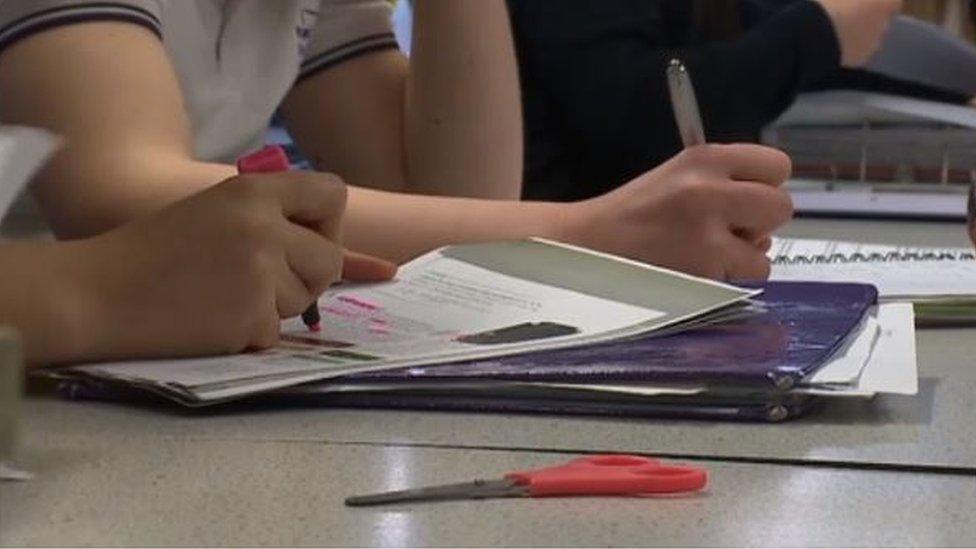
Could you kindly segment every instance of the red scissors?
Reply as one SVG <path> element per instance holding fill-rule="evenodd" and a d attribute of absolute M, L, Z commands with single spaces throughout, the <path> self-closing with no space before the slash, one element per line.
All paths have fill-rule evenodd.
<path fill-rule="evenodd" d="M 365 506 L 418 501 L 434 501 L 515 497 L 642 495 L 680 493 L 701 490 L 707 483 L 707 473 L 704 469 L 683 465 L 667 465 L 655 459 L 630 455 L 596 455 L 576 459 L 560 465 L 532 470 L 508 473 L 498 480 L 476 480 L 472 482 L 443 485 L 351 497 L 344 500 L 347 506 Z"/>

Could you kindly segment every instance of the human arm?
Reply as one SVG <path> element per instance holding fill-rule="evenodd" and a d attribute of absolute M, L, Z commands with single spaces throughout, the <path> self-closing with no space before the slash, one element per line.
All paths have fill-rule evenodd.
<path fill-rule="evenodd" d="M 181 126 L 170 119 L 186 120 L 174 105 L 180 104 L 176 84 L 144 86 L 138 104 L 128 103 L 129 81 L 160 78 L 143 73 L 167 67 L 161 45 L 154 35 L 134 26 L 126 33 L 124 23 L 86 23 L 55 28 L 31 36 L 0 52 L 0 114 L 5 120 L 46 127 L 65 138 L 65 146 L 35 184 L 43 187 L 40 197 L 62 235 L 77 236 L 100 232 L 215 183 L 234 172 L 233 166 L 197 161 L 190 152 Z M 678 205 L 693 212 L 700 188 L 729 187 L 747 193 L 752 184 L 721 172 L 725 163 L 753 163 L 763 167 L 766 148 L 737 149 L 737 155 L 703 159 L 703 163 L 717 167 L 703 171 L 687 154 L 633 182 L 634 197 L 625 203 L 618 198 L 570 204 L 437 197 L 350 188 L 343 237 L 350 248 L 400 262 L 446 244 L 539 236 L 611 250 L 638 259 L 699 274 L 742 276 L 761 274 L 764 258 L 732 259 L 719 254 L 703 258 L 702 246 L 675 246 L 666 212 Z M 721 241 L 731 228 L 727 212 L 705 206 L 701 214 L 682 221 L 695 227 L 688 238 Z M 773 211 L 782 222 L 790 215 L 779 191 L 751 204 L 752 209 Z M 774 188 L 785 176 L 781 166 L 760 179 Z M 172 106 L 159 124 L 154 124 L 155 111 Z M 102 90 L 97 97 L 76 93 L 85 87 Z M 44 75 L 31 75 L 31 68 L 45 68 Z M 757 231 L 771 233 L 772 227 L 764 223 Z M 630 231 L 647 237 L 623 238 Z M 158 64 L 141 61 L 160 55 Z M 116 47 L 128 52 L 113 58 Z M 118 40 L 104 39 L 110 29 Z M 635 212 L 624 218 L 621 211 Z"/>
<path fill-rule="evenodd" d="M 338 236 L 345 196 L 344 187 L 334 178 L 318 174 L 292 173 L 234 178 L 156 213 L 95 237 L 64 242 L 11 243 L 0 246 L 0 269 L 6 274 L 0 282 L 0 323 L 15 326 L 22 334 L 27 362 L 33 365 L 130 358 L 182 356 L 236 352 L 269 346 L 277 341 L 279 320 L 299 313 L 341 275 L 356 280 L 386 279 L 393 275 L 392 265 L 359 256 L 343 261 Z"/>
<path fill-rule="evenodd" d="M 533 166 L 552 140 L 567 151 L 562 159 L 575 185 L 606 191 L 676 153 L 681 147 L 670 106 L 664 71 L 671 57 L 679 56 L 692 74 L 708 138 L 717 141 L 756 140 L 759 129 L 782 113 L 805 86 L 823 78 L 840 67 L 842 60 L 861 63 L 866 45 L 850 45 L 851 39 L 837 36 L 830 12 L 820 3 L 803 1 L 771 13 L 737 40 L 691 44 L 675 19 L 676 3 L 629 0 L 595 3 L 584 0 L 568 0 L 557 5 L 526 0 L 510 0 L 527 99 L 526 118 L 529 129 L 529 186 L 551 166 Z M 889 0 L 847 3 L 872 8 L 844 17 L 856 21 L 874 20 L 875 12 L 890 14 Z M 863 29 L 864 36 L 880 36 L 884 25 L 874 22 L 878 32 Z M 549 125 L 555 137 L 532 139 L 534 132 L 542 136 Z M 550 110 L 547 120 L 540 117 L 538 105 Z"/>
<path fill-rule="evenodd" d="M 410 60 L 394 49 L 376 52 L 325 68 L 307 64 L 282 106 L 288 126 L 300 147 L 319 169 L 335 172 L 352 184 L 415 193 L 494 198 L 519 198 L 522 163 L 522 125 L 517 71 L 506 7 L 502 0 L 421 0 L 415 3 L 413 45 Z"/>
<path fill-rule="evenodd" d="M 157 37 L 144 27 L 122 22 L 95 22 L 63 26 L 23 39 L 0 52 L 0 119 L 5 123 L 43 127 L 64 138 L 64 145 L 31 187 L 57 236 L 71 238 L 93 235 L 160 208 L 235 174 L 234 167 L 198 161 L 193 158 L 190 132 L 176 76 Z"/>

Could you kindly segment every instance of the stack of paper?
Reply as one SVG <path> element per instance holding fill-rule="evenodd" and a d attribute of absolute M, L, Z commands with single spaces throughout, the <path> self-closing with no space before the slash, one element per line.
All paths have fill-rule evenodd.
<path fill-rule="evenodd" d="M 777 421 L 801 415 L 816 401 L 833 398 L 869 398 L 878 393 L 912 394 L 917 391 L 912 307 L 902 304 L 873 305 L 877 295 L 873 287 L 858 284 L 792 283 L 764 284 L 761 313 L 712 324 L 700 323 L 686 330 L 611 341 L 579 347 L 500 355 L 467 361 L 375 369 L 340 376 L 335 368 L 321 382 L 298 384 L 285 365 L 321 349 L 317 338 L 291 338 L 294 343 L 257 357 L 236 378 L 232 369 L 242 364 L 243 357 L 228 359 L 224 371 L 209 363 L 161 362 L 147 369 L 146 364 L 108 365 L 104 371 L 89 367 L 69 370 L 78 390 L 77 375 L 96 375 L 94 387 L 104 393 L 106 380 L 153 389 L 186 404 L 210 404 L 227 397 L 215 376 L 222 375 L 237 396 L 262 392 L 254 397 L 265 401 L 334 406 L 602 414 Z M 81 385 L 80 393 L 91 395 L 91 380 Z M 287 382 L 272 392 L 280 380 Z M 169 383 L 160 381 L 164 372 Z"/>
<path fill-rule="evenodd" d="M 525 241 L 453 246 L 437 250 L 403 266 L 394 282 L 369 285 L 340 287 L 327 293 L 318 303 L 326 330 L 322 333 L 310 332 L 296 319 L 283 323 L 283 344 L 263 353 L 174 361 L 140 361 L 79 366 L 57 371 L 61 376 L 88 376 L 146 387 L 191 405 L 206 404 L 288 386 L 361 372 L 502 356 L 534 351 L 572 347 L 654 333 L 736 317 L 760 290 L 738 288 L 570 246 L 539 240 Z"/>
<path fill-rule="evenodd" d="M 911 306 L 906 304 L 886 304 L 875 308 L 862 324 L 826 362 L 795 387 L 779 395 L 815 395 L 820 396 L 870 398 L 880 393 L 914 395 L 918 389 L 913 314 Z M 580 382 L 493 380 L 467 380 L 435 379 L 406 383 L 388 380 L 371 381 L 365 379 L 306 385 L 286 389 L 282 394 L 298 396 L 364 393 L 409 393 L 424 391 L 431 393 L 466 392 L 470 394 L 524 394 L 532 390 L 569 394 L 582 393 L 635 396 L 653 398 L 664 396 L 696 397 L 716 393 L 716 387 L 703 383 L 666 384 L 635 381 L 621 382 Z M 738 387 L 742 392 L 755 392 L 755 388 Z M 728 386 L 724 394 L 730 394 L 737 388 Z M 764 398 L 770 397 L 769 393 L 761 393 Z"/>

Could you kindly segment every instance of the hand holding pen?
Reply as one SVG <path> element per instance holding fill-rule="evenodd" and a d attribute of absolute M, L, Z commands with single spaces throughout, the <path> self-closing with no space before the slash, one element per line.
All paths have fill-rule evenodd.
<path fill-rule="evenodd" d="M 343 249 L 342 256 L 342 278 L 346 280 L 354 280 L 360 282 L 367 282 L 388 280 L 393 277 L 396 271 L 396 265 L 380 259 Z M 289 170 L 289 162 L 283 149 L 276 145 L 270 145 L 239 159 L 237 165 L 239 173 L 244 174 L 284 172 Z M 316 332 L 321 331 L 321 318 L 316 298 L 301 314 L 302 320 L 309 329 Z M 315 226 L 309 228 L 315 231 Z"/>
<path fill-rule="evenodd" d="M 666 70 L 669 93 L 676 122 L 683 146 L 689 148 L 706 144 L 706 137 L 694 88 L 689 71 L 679 59 L 671 59 Z M 736 233 L 745 239 L 753 241 L 755 245 L 765 252 L 770 248 L 773 239 L 768 235 L 751 235 L 741 230 Z"/>

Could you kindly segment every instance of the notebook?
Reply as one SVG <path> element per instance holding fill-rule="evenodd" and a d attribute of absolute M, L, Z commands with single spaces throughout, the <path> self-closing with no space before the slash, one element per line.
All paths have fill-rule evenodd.
<path fill-rule="evenodd" d="M 890 246 L 838 241 L 777 238 L 768 254 L 772 262 L 771 280 L 798 281 L 807 280 L 868 283 L 877 286 L 880 301 L 911 301 L 917 303 L 962 304 L 976 301 L 976 255 L 972 248 L 935 248 Z"/>

